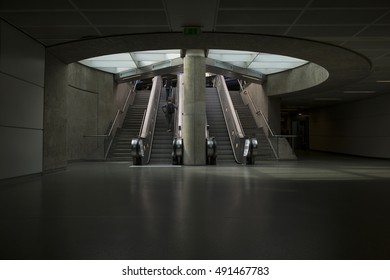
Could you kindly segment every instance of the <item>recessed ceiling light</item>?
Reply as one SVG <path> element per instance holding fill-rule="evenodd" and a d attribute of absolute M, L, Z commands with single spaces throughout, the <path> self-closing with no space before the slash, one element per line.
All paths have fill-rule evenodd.
<path fill-rule="evenodd" d="M 296 111 L 299 109 L 295 108 L 284 108 L 280 110 L 284 111 Z"/>
<path fill-rule="evenodd" d="M 343 92 L 346 93 L 365 93 L 363 94 L 375 93 L 375 91 L 371 90 L 347 90 Z"/>
<path fill-rule="evenodd" d="M 330 98 L 316 98 L 313 100 L 318 101 L 339 101 L 343 99 L 341 98 L 332 98 L 328 97 Z"/>

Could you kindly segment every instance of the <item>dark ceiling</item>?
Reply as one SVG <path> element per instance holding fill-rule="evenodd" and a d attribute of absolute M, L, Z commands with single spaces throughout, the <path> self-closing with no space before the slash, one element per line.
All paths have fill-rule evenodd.
<path fill-rule="evenodd" d="M 312 40 L 337 46 L 356 52 L 369 59 L 372 65 L 370 73 L 354 82 L 328 92 L 328 100 L 323 99 L 321 105 L 369 97 L 374 95 L 390 93 L 390 83 L 384 81 L 390 81 L 390 0 L 373 0 L 369 1 L 355 0 L 265 0 L 261 1 L 249 0 L 206 0 L 188 1 L 180 0 L 117 1 L 97 0 L 27 0 L 11 1 L 0 2 L 0 17 L 12 25 L 21 30 L 50 49 L 71 42 L 93 38 L 100 38 L 112 36 L 138 34 L 183 32 L 183 26 L 201 26 L 204 33 L 239 33 L 278 36 Z M 306 96 L 292 100 L 290 106 L 315 106 L 314 101 Z M 328 60 L 333 59 L 329 53 Z"/>

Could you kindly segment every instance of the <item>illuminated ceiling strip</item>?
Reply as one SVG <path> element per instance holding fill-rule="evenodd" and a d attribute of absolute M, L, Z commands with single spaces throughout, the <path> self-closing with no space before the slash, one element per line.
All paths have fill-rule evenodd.
<path fill-rule="evenodd" d="M 371 90 L 347 90 L 342 92 L 347 93 L 363 93 L 361 94 L 365 93 L 369 94 L 370 93 L 375 93 L 375 91 Z"/>

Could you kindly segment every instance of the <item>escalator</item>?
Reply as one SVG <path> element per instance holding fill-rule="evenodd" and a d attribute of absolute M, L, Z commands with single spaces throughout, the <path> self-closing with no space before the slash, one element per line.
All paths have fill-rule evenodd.
<path fill-rule="evenodd" d="M 159 103 L 157 111 L 156 125 L 155 127 L 153 141 L 150 159 L 149 164 L 153 164 L 157 165 L 161 164 L 165 165 L 166 164 L 172 164 L 172 144 L 174 136 L 173 131 L 168 131 L 168 127 L 162 107 L 166 104 L 165 93 L 162 93 L 160 96 Z"/>
<path fill-rule="evenodd" d="M 207 122 L 209 126 L 209 136 L 215 137 L 217 145 L 217 165 L 222 164 L 232 164 L 236 163 L 233 152 L 226 124 L 222 110 L 221 105 L 218 94 L 216 88 L 206 88 L 205 93 L 206 108 Z"/>
<path fill-rule="evenodd" d="M 137 91 L 133 104 L 129 106 L 126 116 L 122 125 L 122 128 L 118 129 L 106 160 L 113 161 L 132 161 L 131 152 L 131 139 L 138 137 L 144 113 L 147 108 L 150 95 L 150 91 Z"/>

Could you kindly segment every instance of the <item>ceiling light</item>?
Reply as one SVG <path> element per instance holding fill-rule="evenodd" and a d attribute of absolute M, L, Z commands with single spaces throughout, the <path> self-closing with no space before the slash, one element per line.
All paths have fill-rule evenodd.
<path fill-rule="evenodd" d="M 284 111 L 296 111 L 299 109 L 295 108 L 284 108 L 280 110 Z"/>
<path fill-rule="evenodd" d="M 347 90 L 343 92 L 346 93 L 365 93 L 363 94 L 375 93 L 375 91 L 371 90 Z"/>
<path fill-rule="evenodd" d="M 318 101 L 340 101 L 343 99 L 339 98 L 332 98 L 328 97 L 330 98 L 316 98 L 313 100 Z"/>

